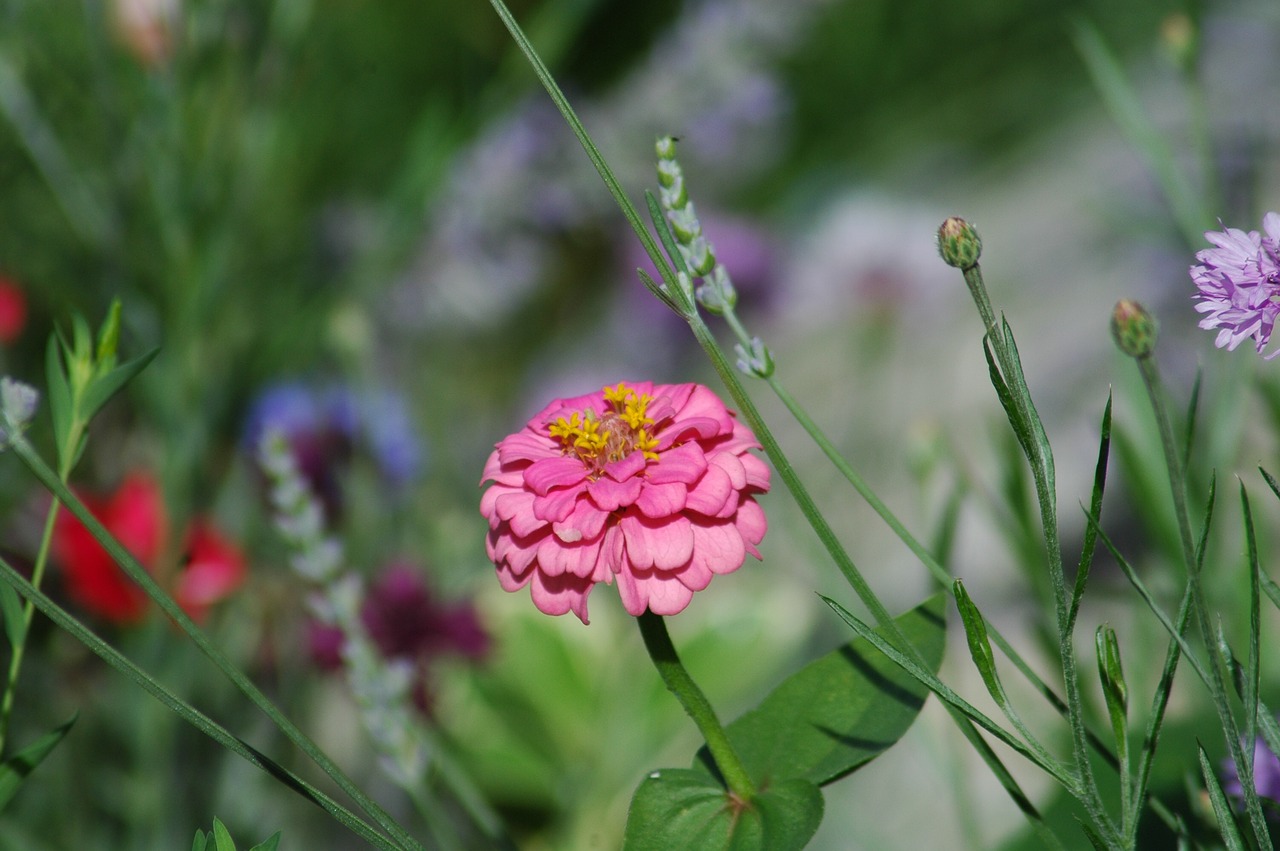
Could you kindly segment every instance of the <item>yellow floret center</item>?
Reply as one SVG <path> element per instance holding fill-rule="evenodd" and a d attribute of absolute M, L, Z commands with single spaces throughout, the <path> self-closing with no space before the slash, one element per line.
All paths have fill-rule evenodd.
<path fill-rule="evenodd" d="M 654 422 L 646 413 L 652 399 L 649 395 L 638 393 L 621 381 L 616 386 L 603 388 L 606 409 L 602 414 L 590 409 L 559 417 L 548 426 L 551 437 L 559 441 L 567 454 L 574 454 L 586 464 L 598 471 L 610 462 L 623 459 L 635 451 L 641 451 L 647 459 L 656 460 L 658 440 L 649 433 Z"/>

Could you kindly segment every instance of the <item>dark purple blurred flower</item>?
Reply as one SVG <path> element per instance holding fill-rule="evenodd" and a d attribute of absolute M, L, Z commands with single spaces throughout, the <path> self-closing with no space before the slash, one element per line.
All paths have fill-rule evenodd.
<path fill-rule="evenodd" d="M 423 462 L 421 445 L 402 399 L 388 392 L 357 393 L 343 386 L 316 387 L 299 382 L 287 382 L 270 386 L 260 393 L 250 409 L 245 428 L 245 446 L 255 454 L 263 433 L 269 428 L 279 429 L 287 438 L 301 472 L 325 508 L 327 518 L 331 521 L 341 512 L 340 473 L 358 448 L 368 452 L 384 479 L 394 487 L 402 487 L 420 474 Z"/>
<path fill-rule="evenodd" d="M 405 563 L 396 563 L 387 569 L 373 585 L 361 612 L 361 618 L 371 638 L 386 657 L 407 659 L 453 653 L 472 658 L 482 657 L 488 651 L 489 637 L 480 625 L 474 608 L 469 604 L 448 605 L 437 599 L 428 587 L 420 571 Z"/>
<path fill-rule="evenodd" d="M 415 667 L 415 679 L 412 692 L 415 703 L 420 710 L 428 712 L 431 704 L 428 682 L 431 664 L 441 656 L 459 656 L 472 660 L 482 659 L 490 648 L 490 638 L 471 603 L 445 603 L 437 598 L 427 584 L 423 573 L 408 563 L 398 562 L 387 568 L 372 585 L 361 608 L 361 620 L 370 638 L 386 659 L 407 661 Z M 312 622 L 307 637 L 311 656 L 317 666 L 326 671 L 341 668 L 344 637 L 340 628 Z"/>
<path fill-rule="evenodd" d="M 1205 237 L 1216 247 L 1198 252 L 1196 258 L 1200 264 L 1190 267 L 1190 274 L 1198 289 L 1196 311 L 1207 314 L 1198 325 L 1205 329 L 1220 328 L 1215 344 L 1233 351 L 1245 339 L 1253 338 L 1258 355 L 1262 353 L 1268 344 L 1280 309 L 1280 214 L 1269 212 L 1262 222 L 1268 236 L 1263 237 L 1256 231 L 1245 232 L 1234 228 L 1226 228 L 1220 232 L 1206 232 Z M 1277 349 L 1265 357 L 1269 359 L 1280 353 Z"/>
<path fill-rule="evenodd" d="M 1255 790 L 1259 796 L 1280 803 L 1280 759 L 1268 748 L 1261 736 L 1255 738 L 1253 769 Z M 1224 777 L 1223 792 L 1236 799 L 1243 799 L 1244 791 L 1234 762 L 1229 759 L 1224 762 Z"/>
<path fill-rule="evenodd" d="M 339 670 L 342 665 L 342 650 L 345 640 L 343 631 L 335 626 L 314 620 L 307 623 L 307 642 L 310 655 L 315 665 L 323 671 L 329 672 Z"/>

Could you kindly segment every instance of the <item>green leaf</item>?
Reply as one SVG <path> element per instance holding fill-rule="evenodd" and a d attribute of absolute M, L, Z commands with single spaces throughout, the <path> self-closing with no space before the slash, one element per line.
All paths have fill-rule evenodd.
<path fill-rule="evenodd" d="M 0 810 L 4 809 L 15 794 L 25 779 L 62 740 L 75 722 L 77 716 L 73 715 L 69 720 L 43 736 L 21 751 L 9 757 L 0 764 Z"/>
<path fill-rule="evenodd" d="M 752 709 L 727 727 L 728 736 L 748 771 L 760 787 L 797 777 L 823 786 L 852 772 L 888 749 L 909 729 L 928 695 L 928 689 L 861 638 L 857 639 L 806 665 L 775 688 L 756 709 Z M 945 597 L 937 594 L 895 620 L 906 636 L 917 648 L 935 673 L 940 666 L 945 646 Z M 714 773 L 712 759 L 704 746 L 694 764 Z"/>
<path fill-rule="evenodd" d="M 281 833 L 277 832 L 266 840 L 250 848 L 249 851 L 277 851 L 281 838 Z"/>
<path fill-rule="evenodd" d="M 56 447 L 59 455 L 59 466 L 63 466 L 63 455 L 66 451 L 66 444 L 72 428 L 73 406 L 71 391 L 64 367 L 58 335 L 52 334 L 46 350 L 46 380 Z"/>
<path fill-rule="evenodd" d="M 197 828 L 192 845 L 192 851 L 206 851 L 206 837 L 202 829 Z"/>
<path fill-rule="evenodd" d="M 1007 709 L 1008 701 L 999 679 L 987 632 L 984 618 L 973 603 L 960 579 L 953 581 L 953 594 L 957 608 L 960 614 L 972 658 L 989 693 L 1000 709 Z"/>
<path fill-rule="evenodd" d="M 1112 397 L 1109 392 L 1102 420 L 1099 449 L 1089 510 L 1090 517 L 1100 517 L 1108 464 L 1111 438 L 1112 408 Z M 1074 585 L 1068 609 L 1068 625 L 1065 632 L 1072 631 L 1087 582 L 1096 549 L 1097 529 L 1091 524 L 1086 524 L 1084 539 Z"/>
<path fill-rule="evenodd" d="M 160 351 L 157 347 L 148 352 L 117 367 L 106 374 L 93 380 L 85 392 L 81 414 L 86 419 L 91 418 L 108 400 L 152 361 Z"/>
<path fill-rule="evenodd" d="M 213 821 L 213 837 L 215 841 L 215 851 L 236 851 L 235 843 L 229 832 L 223 823 L 216 816 Z"/>
<path fill-rule="evenodd" d="M 804 848 L 819 826 L 823 812 L 823 798 L 817 786 L 802 780 L 792 779 L 763 790 L 745 805 L 735 801 L 719 783 L 704 772 L 688 769 L 664 769 L 650 773 L 641 784 L 633 798 L 626 825 L 624 851 L 695 851 L 722 849 L 729 851 L 787 851 Z"/>
<path fill-rule="evenodd" d="M 1246 847 L 1233 813 L 1203 746 L 1199 746 L 1199 759 L 1208 794 L 1214 810 L 1222 837 L 1229 851 L 1245 851 Z"/>

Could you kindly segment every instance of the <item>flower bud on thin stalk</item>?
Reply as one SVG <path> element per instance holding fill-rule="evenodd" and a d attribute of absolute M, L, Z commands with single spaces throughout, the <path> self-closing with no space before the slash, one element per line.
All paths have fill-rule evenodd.
<path fill-rule="evenodd" d="M 1139 303 L 1129 299 L 1121 299 L 1115 306 L 1111 320 L 1111 329 L 1114 340 L 1121 351 L 1130 357 L 1137 359 L 1149 358 L 1154 351 L 1158 329 L 1158 321 Z"/>

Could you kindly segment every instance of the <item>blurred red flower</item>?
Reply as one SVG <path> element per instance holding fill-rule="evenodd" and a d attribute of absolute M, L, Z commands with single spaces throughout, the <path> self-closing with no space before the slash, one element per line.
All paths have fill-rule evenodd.
<path fill-rule="evenodd" d="M 20 335 L 25 326 L 27 315 L 26 299 L 21 289 L 9 278 L 0 275 L 0 344 L 6 345 L 15 341 Z"/>
<path fill-rule="evenodd" d="M 77 604 L 105 620 L 122 625 L 134 624 L 144 617 L 148 603 L 145 593 L 120 569 L 84 525 L 65 510 L 59 514 L 55 527 L 52 552 L 62 568 L 67 593 Z M 88 509 L 141 564 L 153 573 L 166 541 L 167 517 L 158 482 L 147 472 L 135 472 L 126 477 L 114 494 L 106 498 L 79 494 Z M 184 559 L 170 589 L 183 609 L 195 619 L 201 619 L 211 605 L 231 594 L 243 581 L 246 570 L 243 554 L 206 519 L 196 518 L 185 536 Z"/>

